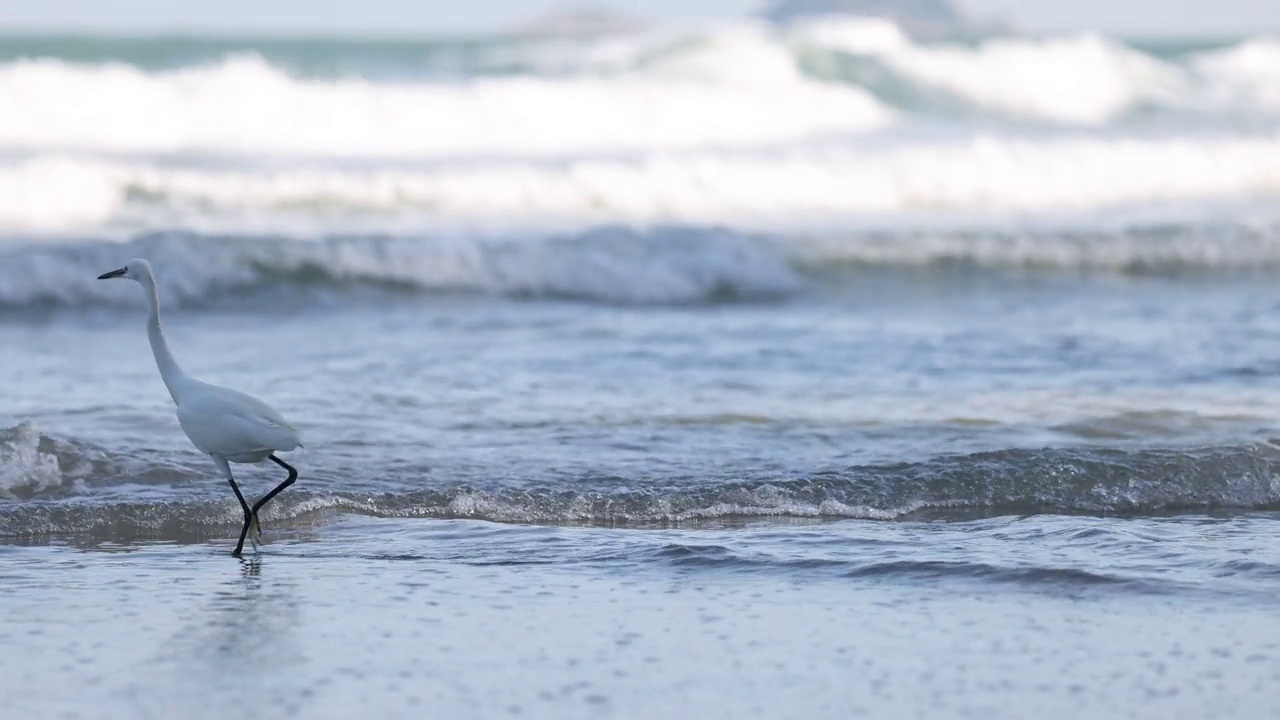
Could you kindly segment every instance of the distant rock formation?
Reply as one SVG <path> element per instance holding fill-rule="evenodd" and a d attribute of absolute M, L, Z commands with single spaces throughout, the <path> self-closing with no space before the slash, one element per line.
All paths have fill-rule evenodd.
<path fill-rule="evenodd" d="M 622 13 L 606 7 L 591 5 L 584 5 L 567 8 L 521 22 L 509 29 L 512 34 L 532 36 L 593 36 L 639 32 L 651 28 L 651 23 L 635 16 Z"/>
<path fill-rule="evenodd" d="M 947 0 L 779 0 L 762 14 L 771 21 L 783 23 L 810 17 L 840 15 L 887 18 L 895 22 L 905 31 L 913 35 L 934 36 L 962 32 L 971 28 L 970 21 Z"/>

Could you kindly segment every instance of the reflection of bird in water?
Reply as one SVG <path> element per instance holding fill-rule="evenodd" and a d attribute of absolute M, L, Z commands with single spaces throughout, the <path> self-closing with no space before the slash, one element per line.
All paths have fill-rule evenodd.
<path fill-rule="evenodd" d="M 241 571 L 242 576 L 248 579 L 253 578 L 257 578 L 261 576 L 261 561 L 255 558 L 246 560 L 242 562 Z"/>
<path fill-rule="evenodd" d="M 158 644 L 155 666 L 173 668 L 176 674 L 167 690 L 186 699 L 176 707 L 188 707 L 208 697 L 217 709 L 206 712 L 168 712 L 162 716 L 259 718 L 264 717 L 285 717 L 308 680 L 294 673 L 308 665 L 308 657 L 299 584 L 288 572 L 295 566 L 270 568 L 256 558 L 246 558 L 237 569 L 217 574 L 193 564 L 187 583 L 173 588 L 170 597 L 183 604 L 171 636 Z"/>
<path fill-rule="evenodd" d="M 160 374 L 177 408 L 177 416 L 183 430 L 197 449 L 209 455 L 230 484 L 244 512 L 244 524 L 232 556 L 241 555 L 246 536 L 253 530 L 251 541 L 256 546 L 261 532 L 258 512 L 273 498 L 297 479 L 297 471 L 273 453 L 290 451 L 302 445 L 298 430 L 262 401 L 234 390 L 202 382 L 186 375 L 178 365 L 169 350 L 160 325 L 158 294 L 151 265 L 144 259 L 134 259 L 122 268 L 102 274 L 98 279 L 125 278 L 138 282 L 144 288 L 149 307 L 147 326 L 148 336 Z M 289 473 L 286 479 L 251 506 L 245 500 L 230 470 L 229 463 L 256 463 L 266 459 L 273 461 Z"/>

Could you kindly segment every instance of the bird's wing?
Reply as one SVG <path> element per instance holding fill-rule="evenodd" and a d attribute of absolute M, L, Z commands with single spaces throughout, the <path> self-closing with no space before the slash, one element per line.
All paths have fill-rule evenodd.
<path fill-rule="evenodd" d="M 178 407 L 179 422 L 195 446 L 203 452 L 227 457 L 263 451 L 290 451 L 302 444 L 298 431 L 265 403 L 240 392 L 217 386 L 202 384 L 198 391 L 185 394 Z"/>
<path fill-rule="evenodd" d="M 241 415 L 225 415 L 223 419 L 224 424 L 234 429 L 234 435 L 247 446 L 252 445 L 258 446 L 246 450 L 266 450 L 286 452 L 294 449 L 301 445 L 300 439 L 296 430 L 276 423 L 267 418 Z"/>

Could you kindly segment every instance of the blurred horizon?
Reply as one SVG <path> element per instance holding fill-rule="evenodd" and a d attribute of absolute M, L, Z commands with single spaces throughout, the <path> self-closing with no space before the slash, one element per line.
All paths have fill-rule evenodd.
<path fill-rule="evenodd" d="M 478 0 L 462 6 L 439 3 L 411 3 L 406 0 L 370 0 L 359 4 L 281 0 L 266 9 L 246 0 L 230 0 L 215 6 L 190 6 L 147 0 L 124 0 L 107 7 L 89 0 L 67 0 L 54 4 L 32 4 L 0 10 L 0 35 L 194 36 L 388 38 L 460 36 L 517 31 L 562 16 L 596 11 L 659 26 L 696 27 L 756 17 L 775 3 L 764 0 L 707 0 L 694 7 L 676 0 L 656 0 L 638 11 L 615 2 L 583 2 L 579 0 Z M 1280 6 L 1260 0 L 1137 0 L 1064 2 L 1060 0 L 964 0 L 950 3 L 964 16 L 982 26 L 997 25 L 1019 33 L 1097 32 L 1134 37 L 1147 36 L 1205 37 L 1265 33 L 1280 31 Z"/>

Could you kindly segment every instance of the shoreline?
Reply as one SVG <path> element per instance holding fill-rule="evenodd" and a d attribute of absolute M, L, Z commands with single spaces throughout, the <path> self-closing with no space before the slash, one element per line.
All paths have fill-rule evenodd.
<path fill-rule="evenodd" d="M 63 547 L 0 547 L 0 635 L 9 649 L 0 660 L 0 717 L 344 717 L 356 705 L 377 716 L 617 718 L 669 717 L 995 717 L 1265 717 L 1279 709 L 1271 691 L 1280 675 L 1280 635 L 1273 631 L 1274 605 L 1145 593 L 1085 595 L 1002 586 L 967 591 L 956 583 L 740 572 L 688 563 L 660 566 L 600 560 L 572 562 L 508 548 L 502 531 L 479 523 L 448 523 L 407 534 L 402 523 L 357 519 L 316 537 L 284 539 L 255 560 L 235 561 L 218 546 L 149 544 L 88 551 Z M 539 543 L 572 553 L 573 545 L 547 534 Z"/>

